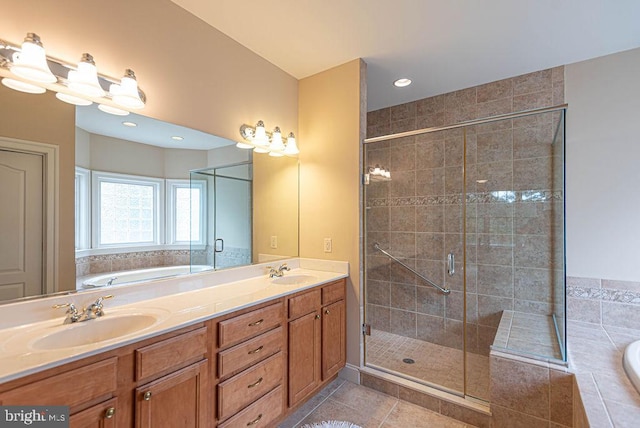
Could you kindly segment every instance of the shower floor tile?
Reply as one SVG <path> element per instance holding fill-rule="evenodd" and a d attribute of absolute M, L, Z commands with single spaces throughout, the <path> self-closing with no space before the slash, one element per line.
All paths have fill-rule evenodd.
<path fill-rule="evenodd" d="M 379 330 L 371 329 L 371 336 L 366 337 L 366 363 L 421 381 L 431 384 L 436 387 L 440 386 L 459 393 L 464 393 L 464 351 Z M 468 352 L 467 359 L 467 395 L 486 400 L 489 398 L 489 357 Z M 404 359 L 412 359 L 414 363 L 406 363 Z"/>

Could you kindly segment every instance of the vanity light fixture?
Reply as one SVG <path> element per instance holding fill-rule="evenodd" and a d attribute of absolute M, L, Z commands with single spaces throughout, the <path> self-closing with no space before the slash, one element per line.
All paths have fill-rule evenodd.
<path fill-rule="evenodd" d="M 412 80 L 407 78 L 400 78 L 393 82 L 394 86 L 399 87 L 404 87 L 409 86 L 412 82 Z"/>
<path fill-rule="evenodd" d="M 260 120 L 255 127 L 245 124 L 240 127 L 240 133 L 244 141 L 237 142 L 236 147 L 243 149 L 252 149 L 257 153 L 269 153 L 269 156 L 275 157 L 290 156 L 295 157 L 300 153 L 293 132 L 289 133 L 285 144 L 281 131 L 279 127 L 275 127 L 273 133 L 267 133 L 264 122 Z"/>
<path fill-rule="evenodd" d="M 367 185 L 371 181 L 391 181 L 391 175 L 390 171 L 386 169 L 386 168 L 376 164 L 374 167 L 369 167 L 368 172 L 365 176 L 365 181 Z"/>
<path fill-rule="evenodd" d="M 89 105 L 95 102 L 99 103 L 100 110 L 112 114 L 127 116 L 130 110 L 143 109 L 147 96 L 139 89 L 135 73 L 127 68 L 123 78 L 119 80 L 98 74 L 94 59 L 90 54 L 84 52 L 77 66 L 47 56 L 40 38 L 36 33 L 27 33 L 22 45 L 18 46 L 5 41 L 0 41 L 0 77 L 3 85 L 18 91 L 35 94 L 45 93 L 47 89 L 56 92 L 56 97 L 62 101 L 76 105 Z"/>

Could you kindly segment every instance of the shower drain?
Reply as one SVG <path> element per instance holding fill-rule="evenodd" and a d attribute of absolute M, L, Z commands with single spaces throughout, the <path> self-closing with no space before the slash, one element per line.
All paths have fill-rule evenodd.
<path fill-rule="evenodd" d="M 404 358 L 402 361 L 407 364 L 414 364 L 415 362 L 416 361 L 410 358 Z"/>

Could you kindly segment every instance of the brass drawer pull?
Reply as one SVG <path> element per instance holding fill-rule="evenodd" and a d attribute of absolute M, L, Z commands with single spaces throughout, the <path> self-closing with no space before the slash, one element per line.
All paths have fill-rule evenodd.
<path fill-rule="evenodd" d="M 263 415 L 261 414 L 259 414 L 257 418 L 252 421 L 249 422 L 245 425 L 247 426 L 251 426 L 257 424 L 261 419 Z"/>
<path fill-rule="evenodd" d="M 111 419 L 115 415 L 116 411 L 114 407 L 109 407 L 105 412 L 105 418 L 107 419 Z"/>
<path fill-rule="evenodd" d="M 261 346 L 253 350 L 249 351 L 248 352 L 249 355 L 254 354 L 256 354 L 260 352 L 264 347 L 265 346 Z"/>
<path fill-rule="evenodd" d="M 145 401 L 149 401 L 151 399 L 152 393 L 151 391 L 148 391 L 144 393 L 143 398 Z"/>
<path fill-rule="evenodd" d="M 261 376 L 257 381 L 253 383 L 248 385 L 247 388 L 253 388 L 257 386 L 263 382 L 263 378 Z"/>
<path fill-rule="evenodd" d="M 263 323 L 264 321 L 264 319 L 260 319 L 260 320 L 248 324 L 249 327 L 257 326 Z"/>
<path fill-rule="evenodd" d="M 330 310 L 326 309 L 325 312 L 326 315 L 329 315 L 330 314 Z"/>

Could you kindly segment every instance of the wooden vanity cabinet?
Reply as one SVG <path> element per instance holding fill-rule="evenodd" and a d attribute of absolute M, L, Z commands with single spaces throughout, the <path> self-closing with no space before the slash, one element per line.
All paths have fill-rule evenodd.
<path fill-rule="evenodd" d="M 284 299 L 279 299 L 274 303 L 233 314 L 218 321 L 217 377 L 219 382 L 215 388 L 217 409 L 217 421 L 221 428 L 247 426 L 268 427 L 284 414 L 284 385 L 286 362 L 285 331 L 283 327 L 284 319 Z"/>
<path fill-rule="evenodd" d="M 340 280 L 329 284 L 288 297 L 288 348 L 289 352 L 288 369 L 288 407 L 292 409 L 331 380 L 346 363 L 345 286 L 345 280 Z"/>
<path fill-rule="evenodd" d="M 208 404 L 207 387 L 208 383 L 207 336 L 207 327 L 197 329 L 135 350 L 135 374 L 137 383 L 142 384 L 135 389 L 135 426 L 139 428 L 165 427 L 190 427 L 199 428 L 207 426 Z"/>
<path fill-rule="evenodd" d="M 69 421 L 70 428 L 117 428 L 117 417 L 118 409 L 117 398 L 113 398 L 97 405 L 96 405 L 70 416 Z"/>
<path fill-rule="evenodd" d="M 345 279 L 269 301 L 180 329 L 27 376 L 0 384 L 0 405 L 65 405 L 70 407 L 70 427 L 75 428 L 147 428 L 272 427 L 290 414 L 306 400 L 335 377 L 345 363 Z"/>

